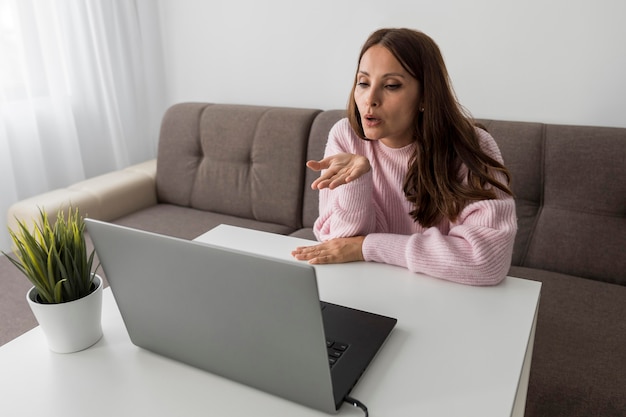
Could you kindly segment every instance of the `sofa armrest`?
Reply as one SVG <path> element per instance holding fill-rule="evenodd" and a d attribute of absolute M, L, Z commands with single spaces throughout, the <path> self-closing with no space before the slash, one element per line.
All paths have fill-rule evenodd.
<path fill-rule="evenodd" d="M 157 204 L 156 189 L 156 159 L 148 161 L 82 181 L 65 188 L 51 191 L 22 200 L 12 205 L 7 212 L 7 226 L 15 231 L 18 220 L 25 221 L 28 226 L 38 219 L 40 208 L 47 212 L 51 221 L 55 221 L 58 210 L 66 210 L 70 205 L 74 208 L 78 208 L 82 216 L 105 221 L 110 221 L 150 206 Z"/>

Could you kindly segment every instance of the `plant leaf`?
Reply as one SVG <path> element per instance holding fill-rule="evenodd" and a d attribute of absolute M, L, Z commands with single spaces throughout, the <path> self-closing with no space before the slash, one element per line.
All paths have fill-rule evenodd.
<path fill-rule="evenodd" d="M 63 291 L 63 284 L 67 281 L 66 279 L 62 279 L 56 283 L 54 290 L 54 302 L 56 303 L 60 303 L 64 302 Z"/>

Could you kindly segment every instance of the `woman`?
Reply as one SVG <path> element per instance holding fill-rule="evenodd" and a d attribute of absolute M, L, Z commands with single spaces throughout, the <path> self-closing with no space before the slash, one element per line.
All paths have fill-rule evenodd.
<path fill-rule="evenodd" d="M 453 93 L 442 56 L 435 42 L 423 33 L 407 29 L 381 29 L 371 35 L 362 48 L 346 119 L 339 121 L 330 131 L 324 159 L 307 163 L 308 168 L 322 172 L 311 188 L 320 190 L 320 214 L 314 226 L 315 235 L 322 244 L 298 248 L 291 254 L 296 258 L 314 264 L 336 263 L 362 260 L 380 262 L 406 267 L 410 270 L 461 283 L 475 285 L 495 285 L 504 278 L 509 268 L 517 226 L 514 201 L 508 185 L 510 178 L 495 141 L 486 131 L 478 127 L 464 114 Z"/>

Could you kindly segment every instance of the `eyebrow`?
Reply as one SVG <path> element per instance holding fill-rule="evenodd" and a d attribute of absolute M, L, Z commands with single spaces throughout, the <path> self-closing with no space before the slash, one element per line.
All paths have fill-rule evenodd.
<path fill-rule="evenodd" d="M 406 77 L 403 74 L 399 73 L 388 73 L 383 75 L 383 78 L 390 77 L 394 77 L 392 76 L 404 78 Z M 371 75 L 369 73 L 365 71 L 359 70 L 358 73 L 369 76 Z"/>

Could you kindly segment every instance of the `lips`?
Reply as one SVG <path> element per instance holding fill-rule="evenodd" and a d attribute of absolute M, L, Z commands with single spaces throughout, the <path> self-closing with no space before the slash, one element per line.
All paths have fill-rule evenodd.
<path fill-rule="evenodd" d="M 367 114 L 363 116 L 363 122 L 364 126 L 370 127 L 374 127 L 379 125 L 383 121 L 371 114 Z"/>

